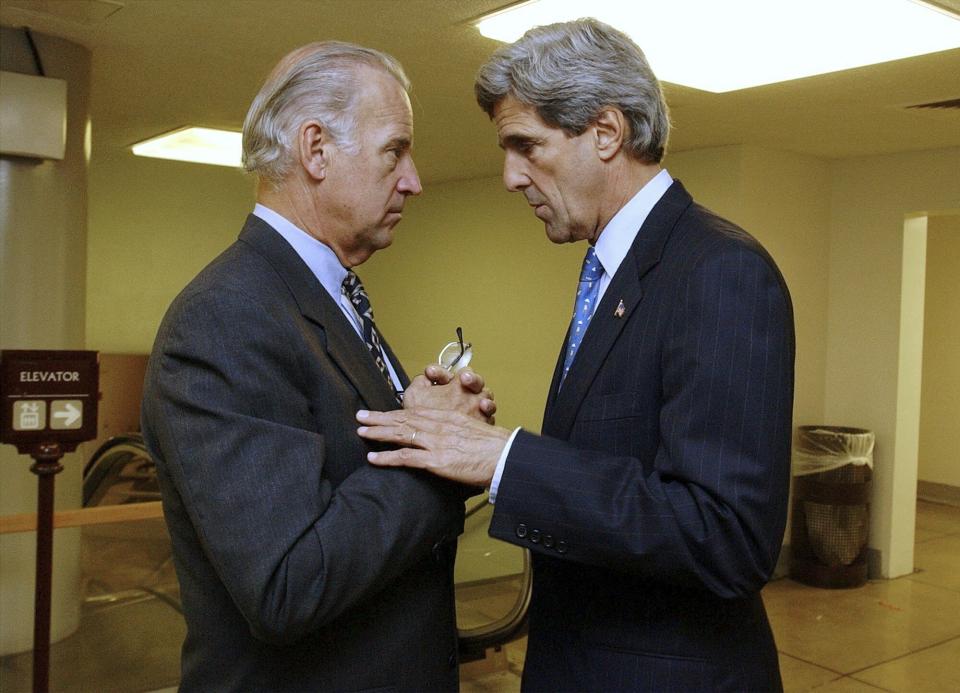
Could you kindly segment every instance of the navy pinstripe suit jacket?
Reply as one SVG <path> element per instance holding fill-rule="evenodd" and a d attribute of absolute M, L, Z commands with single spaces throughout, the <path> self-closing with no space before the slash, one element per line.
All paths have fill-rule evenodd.
<path fill-rule="evenodd" d="M 534 553 L 534 585 L 524 690 L 564 691 L 673 690 L 775 690 L 781 687 L 776 650 L 759 592 L 774 570 L 785 525 L 788 494 L 795 342 L 791 301 L 783 278 L 767 252 L 745 231 L 694 203 L 680 183 L 675 182 L 651 212 L 597 308 L 569 374 L 558 392 L 563 349 L 548 399 L 541 437 L 522 431 L 514 442 L 501 480 L 490 535 L 527 547 Z"/>

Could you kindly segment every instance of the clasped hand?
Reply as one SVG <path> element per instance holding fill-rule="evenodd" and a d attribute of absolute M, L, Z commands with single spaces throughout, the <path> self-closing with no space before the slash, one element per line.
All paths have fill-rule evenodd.
<path fill-rule="evenodd" d="M 404 392 L 403 410 L 411 410 L 428 408 L 455 411 L 478 418 L 492 424 L 497 407 L 492 392 L 486 389 L 483 377 L 467 368 L 454 375 L 437 365 L 426 366 L 424 374 L 416 376 Z"/>
<path fill-rule="evenodd" d="M 496 408 L 492 393 L 485 389 L 482 377 L 467 368 L 454 377 L 438 366 L 428 366 L 423 375 L 416 378 L 406 390 L 403 409 L 389 412 L 359 411 L 356 418 L 362 424 L 357 433 L 364 438 L 397 445 L 399 449 L 368 453 L 368 461 L 379 466 L 405 466 L 423 469 L 442 477 L 473 486 L 488 486 L 503 448 L 510 435 L 509 430 L 492 425 Z"/>

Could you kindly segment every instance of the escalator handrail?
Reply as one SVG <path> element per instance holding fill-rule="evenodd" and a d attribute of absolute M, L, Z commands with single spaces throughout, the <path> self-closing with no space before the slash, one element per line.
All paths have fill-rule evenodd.
<path fill-rule="evenodd" d="M 132 459 L 141 459 L 153 467 L 153 462 L 146 448 L 141 434 L 135 432 L 112 437 L 102 444 L 93 454 L 83 468 L 82 478 L 83 494 L 82 503 L 83 507 L 98 505 L 112 482 L 116 481 L 117 477 Z M 155 500 L 152 496 L 140 500 Z"/>
<path fill-rule="evenodd" d="M 82 474 L 85 478 L 100 460 L 101 457 L 111 449 L 123 445 L 128 445 L 135 448 L 139 448 L 145 457 L 149 458 L 149 454 L 146 448 L 142 434 L 138 432 L 130 432 L 124 434 L 112 437 L 99 446 L 84 466 Z"/>

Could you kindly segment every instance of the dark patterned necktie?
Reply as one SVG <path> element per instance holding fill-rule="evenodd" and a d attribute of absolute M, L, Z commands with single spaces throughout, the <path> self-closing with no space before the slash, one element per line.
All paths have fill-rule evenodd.
<path fill-rule="evenodd" d="M 367 294 L 358 276 L 353 272 L 348 270 L 342 284 L 342 291 L 354 307 L 361 320 L 362 337 L 376 364 L 391 390 L 396 389 L 388 369 L 381 344 L 382 339 L 375 325 L 372 308 Z"/>

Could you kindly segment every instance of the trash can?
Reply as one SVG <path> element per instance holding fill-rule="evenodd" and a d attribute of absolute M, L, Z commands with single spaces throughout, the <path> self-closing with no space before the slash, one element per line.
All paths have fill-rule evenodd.
<path fill-rule="evenodd" d="M 802 426 L 798 428 L 793 457 L 794 490 L 792 512 L 790 577 L 805 584 L 828 588 L 849 588 L 865 584 L 867 579 L 867 551 L 869 532 L 869 510 L 875 436 L 871 431 L 857 428 L 826 426 Z"/>

